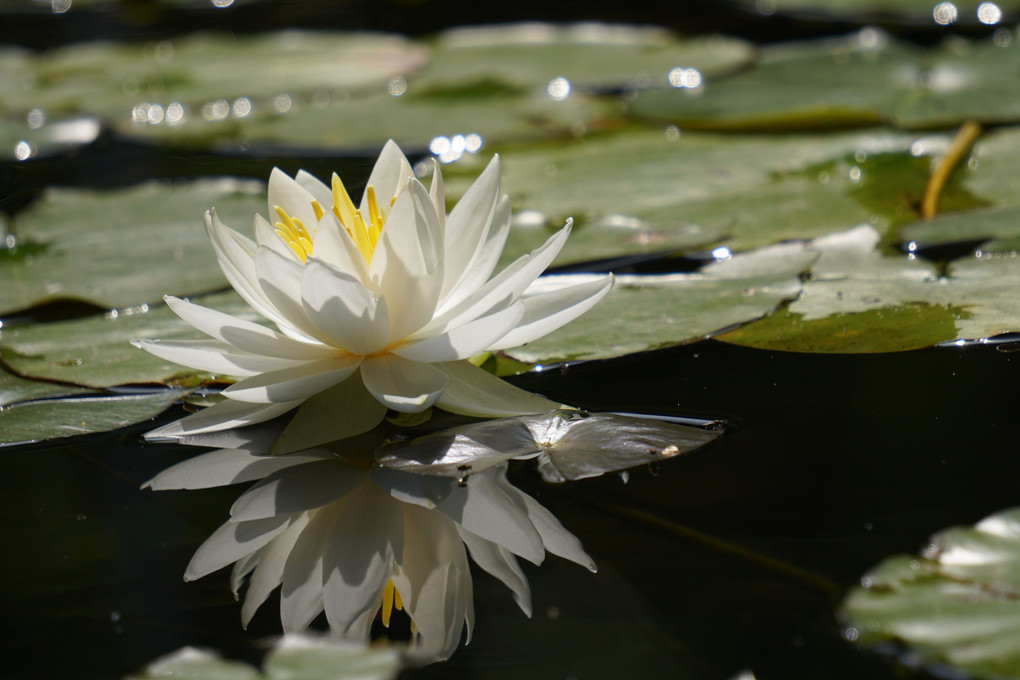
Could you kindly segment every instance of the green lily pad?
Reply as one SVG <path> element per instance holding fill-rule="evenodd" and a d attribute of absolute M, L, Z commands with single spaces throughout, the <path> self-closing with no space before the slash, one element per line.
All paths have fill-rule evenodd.
<path fill-rule="evenodd" d="M 1020 45 L 989 39 L 970 42 L 954 40 L 929 53 L 900 42 L 870 28 L 845 38 L 785 44 L 763 49 L 761 59 L 751 68 L 731 77 L 708 82 L 702 89 L 656 88 L 640 93 L 630 107 L 634 115 L 667 121 L 689 128 L 717 130 L 788 130 L 861 126 L 886 121 L 901 127 L 918 128 L 955 125 L 967 120 L 996 123 L 1020 121 L 1020 85 L 1013 76 L 1020 63 Z"/>
<path fill-rule="evenodd" d="M 259 182 L 220 179 L 171 184 L 154 182 L 107 192 L 72 189 L 51 189 L 38 201 L 15 217 L 10 226 L 15 246 L 0 251 L 0 314 L 58 299 L 74 299 L 105 307 L 126 307 L 159 301 L 164 294 L 187 295 L 219 288 L 225 284 L 203 226 L 203 213 L 214 205 L 227 223 L 248 224 L 256 211 L 265 211 L 265 187 Z"/>
<path fill-rule="evenodd" d="M 697 69 L 699 77 L 721 75 L 740 69 L 753 61 L 756 52 L 751 44 L 736 38 L 713 36 L 679 40 L 666 29 L 592 23 L 565 25 L 529 23 L 459 28 L 441 33 L 436 39 L 432 60 L 413 84 L 435 92 L 460 91 L 474 87 L 507 88 L 514 91 L 539 91 L 544 96 L 560 96 L 546 90 L 555 79 L 564 78 L 571 87 L 594 88 L 639 87 L 668 82 L 670 72 L 675 68 Z"/>
<path fill-rule="evenodd" d="M 108 314 L 79 320 L 6 328 L 0 338 L 0 356 L 22 376 L 60 381 L 88 387 L 99 388 L 130 383 L 160 383 L 172 386 L 191 387 L 216 376 L 167 362 L 131 345 L 131 339 L 199 339 L 207 337 L 181 320 L 161 303 L 132 313 Z M 259 321 L 263 319 L 232 291 L 196 298 L 200 303 L 242 318 Z"/>
<path fill-rule="evenodd" d="M 197 680 L 390 680 L 396 677 L 400 669 L 399 657 L 394 649 L 376 648 L 350 641 L 297 635 L 289 635 L 280 639 L 267 654 L 263 664 L 263 674 L 248 664 L 227 660 L 212 651 L 186 647 L 153 661 L 137 674 L 129 676 L 128 680 L 151 680 L 168 677 Z"/>
<path fill-rule="evenodd" d="M 802 296 L 788 305 L 786 317 L 769 319 L 749 325 L 719 338 L 737 344 L 772 349 L 812 352 L 869 352 L 913 349 L 953 340 L 983 338 L 1020 329 L 1020 302 L 1014 292 L 1020 284 L 1020 258 L 1013 256 L 991 256 L 967 258 L 954 261 L 943 278 L 930 264 L 908 256 L 886 257 L 874 248 L 880 237 L 871 227 L 864 226 L 843 233 L 817 239 L 809 245 L 822 253 L 804 284 Z"/>
<path fill-rule="evenodd" d="M 560 264 L 621 255 L 698 248 L 723 242 L 736 251 L 793 239 L 811 238 L 873 220 L 881 229 L 905 218 L 901 198 L 861 190 L 861 168 L 853 159 L 855 155 L 907 154 L 916 137 L 885 131 L 787 136 L 722 135 L 673 131 L 631 130 L 566 142 L 507 148 L 504 157 L 503 189 L 511 196 L 519 225 L 511 231 L 509 251 L 516 253 L 537 246 L 550 232 L 543 225 L 560 226 L 569 215 L 575 217 L 576 229 L 556 262 Z M 451 194 L 464 192 L 468 178 L 450 177 Z M 901 172 L 915 173 L 914 167 L 883 173 L 884 182 Z"/>
<path fill-rule="evenodd" d="M 972 527 L 954 527 L 935 534 L 920 556 L 895 556 L 884 561 L 862 578 L 862 586 L 851 591 L 843 603 L 843 611 L 850 624 L 847 636 L 866 646 L 886 644 L 891 641 L 905 646 L 920 660 L 929 664 L 950 665 L 974 678 L 1020 678 L 1020 509 L 1015 508 L 989 516 Z"/>
<path fill-rule="evenodd" d="M 1007 206 L 978 211 L 942 214 L 930 220 L 912 223 L 900 230 L 900 240 L 914 248 L 919 248 L 956 243 L 979 242 L 992 239 L 1004 239 L 1020 237 L 1020 206 Z"/>
<path fill-rule="evenodd" d="M 609 294 L 587 313 L 560 329 L 523 347 L 507 350 L 506 354 L 519 361 L 536 364 L 555 361 L 606 358 L 699 340 L 723 329 L 770 314 L 784 301 L 797 296 L 801 288 L 800 275 L 817 256 L 799 244 L 787 244 L 764 249 L 710 264 L 697 274 L 642 276 L 619 276 Z M 542 285 L 555 287 L 585 280 L 587 275 L 565 275 L 539 280 Z"/>
<path fill-rule="evenodd" d="M 829 20 L 836 19 L 855 22 L 875 22 L 932 26 L 953 24 L 972 25 L 994 25 L 1000 23 L 1015 22 L 1020 4 L 1014 0 L 999 0 L 994 3 L 988 3 L 983 0 L 952 0 L 953 9 L 941 8 L 936 22 L 936 7 L 942 3 L 931 0 L 766 0 L 740 0 L 740 4 L 749 10 L 753 9 L 764 14 L 785 14 L 806 19 Z M 990 4 L 995 8 L 981 7 Z"/>
<path fill-rule="evenodd" d="M 1020 172 L 1017 172 L 1017 160 L 1020 153 L 1020 127 L 1014 126 L 992 131 L 980 138 L 973 147 L 967 175 L 964 184 L 969 191 L 997 206 L 1020 206 Z"/>
<path fill-rule="evenodd" d="M 67 396 L 27 400 L 7 405 L 0 409 L 0 446 L 33 442 L 90 433 L 110 431 L 150 419 L 158 415 L 182 397 L 181 391 L 166 390 L 155 393 Z"/>
<path fill-rule="evenodd" d="M 67 46 L 39 57 L 34 63 L 35 83 L 6 94 L 7 109 L 41 108 L 48 113 L 88 113 L 112 120 L 137 118 L 139 105 L 159 106 L 163 114 L 159 120 L 170 126 L 191 115 L 219 118 L 219 108 L 202 109 L 222 100 L 228 108 L 223 117 L 248 115 L 242 99 L 320 92 L 325 96 L 359 90 L 385 90 L 389 79 L 415 71 L 427 59 L 427 48 L 394 34 L 345 33 L 287 31 L 255 36 L 201 34 L 144 44 L 84 43 Z M 158 123 L 155 110 L 146 110 L 146 119 Z M 181 110 L 169 108 L 176 102 Z"/>
<path fill-rule="evenodd" d="M 465 153 L 474 153 L 484 144 L 568 136 L 577 131 L 599 126 L 603 120 L 621 117 L 624 108 L 618 101 L 579 96 L 560 101 L 520 94 L 501 93 L 485 97 L 434 97 L 414 95 L 412 89 L 398 97 L 382 91 L 350 98 L 290 94 L 281 104 L 278 97 L 250 98 L 251 113 L 239 118 L 231 113 L 211 120 L 192 114 L 176 125 L 117 118 L 113 124 L 120 132 L 164 144 L 186 146 L 204 145 L 212 142 L 344 149 L 378 147 L 391 138 L 409 149 L 425 149 L 438 137 L 474 136 Z M 226 103 L 221 103 L 222 111 L 232 110 Z"/>
<path fill-rule="evenodd" d="M 34 110 L 24 120 L 12 120 L 0 119 L 0 158 L 7 160 L 25 160 L 37 156 L 44 156 L 65 151 L 91 143 L 99 137 L 100 125 L 96 118 L 82 117 L 59 121 L 44 122 L 42 113 Z M 32 123 L 28 123 L 28 117 L 32 118 Z"/>

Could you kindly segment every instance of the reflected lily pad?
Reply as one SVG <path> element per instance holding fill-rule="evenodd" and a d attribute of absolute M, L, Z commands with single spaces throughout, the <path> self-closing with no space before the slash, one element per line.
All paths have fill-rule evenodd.
<path fill-rule="evenodd" d="M 640 276 L 618 276 L 614 288 L 594 308 L 564 327 L 525 346 L 507 350 L 506 354 L 519 361 L 534 364 L 568 360 L 600 359 L 700 340 L 724 329 L 771 314 L 782 302 L 797 296 L 801 288 L 800 273 L 807 270 L 816 255 L 799 244 L 787 244 L 764 249 L 711 264 L 695 274 Z M 586 275 L 564 275 L 540 278 L 536 292 L 583 281 Z"/>
<path fill-rule="evenodd" d="M 1020 285 L 1020 258 L 1013 256 L 994 256 L 966 258 L 954 261 L 942 277 L 932 264 L 906 256 L 888 258 L 875 249 L 880 237 L 872 227 L 864 226 L 849 231 L 816 239 L 809 246 L 821 253 L 799 298 L 788 305 L 786 315 L 751 324 L 719 338 L 737 344 L 772 349 L 819 352 L 902 351 L 958 339 L 977 339 L 1020 329 L 1020 301 L 1014 293 Z"/>
<path fill-rule="evenodd" d="M 454 477 L 463 482 L 470 475 L 512 459 L 536 458 L 540 472 L 546 481 L 557 483 L 588 478 L 661 461 L 694 450 L 715 439 L 723 431 L 688 426 L 653 417 L 568 410 L 559 410 L 542 414 L 489 420 L 444 430 L 407 441 L 394 441 L 376 451 L 376 462 L 386 468 L 435 476 Z"/>
<path fill-rule="evenodd" d="M 161 383 L 173 386 L 191 387 L 213 377 L 206 373 L 163 361 L 131 345 L 131 339 L 177 339 L 206 337 L 181 320 L 161 303 L 142 311 L 92 317 L 80 320 L 58 322 L 5 329 L 0 337 L 0 356 L 21 375 L 66 382 L 89 387 L 103 387 L 131 383 Z M 263 321 L 234 291 L 197 298 L 201 303 L 235 316 L 252 320 Z"/>
<path fill-rule="evenodd" d="M 716 130 L 786 130 L 861 126 L 883 121 L 907 128 L 946 126 L 969 120 L 997 123 L 1020 121 L 1020 85 L 1013 76 L 1020 62 L 1020 44 L 988 38 L 972 42 L 953 40 L 930 52 L 897 41 L 870 27 L 845 38 L 784 44 L 762 49 L 762 57 L 752 68 L 731 77 L 709 82 L 702 89 L 656 88 L 640 93 L 630 108 L 635 115 L 668 121 L 689 128 Z"/>
<path fill-rule="evenodd" d="M 113 430 L 154 418 L 182 397 L 181 391 L 164 390 L 155 393 L 58 396 L 21 401 L 4 406 L 0 411 L 0 446 L 26 443 L 58 438 Z M 74 389 L 64 388 L 65 393 Z"/>
<path fill-rule="evenodd" d="M 0 314 L 59 299 L 80 300 L 106 308 L 133 306 L 160 300 L 164 294 L 186 295 L 212 290 L 225 284 L 203 226 L 203 213 L 214 205 L 227 222 L 249 224 L 255 211 L 266 211 L 264 187 L 258 182 L 223 179 L 175 183 L 149 183 L 112 191 L 53 189 L 13 220 L 10 226 L 16 247 L 0 250 Z"/>
<path fill-rule="evenodd" d="M 850 592 L 843 604 L 844 613 L 851 625 L 849 636 L 868 646 L 884 645 L 890 642 L 905 646 L 915 658 L 927 664 L 950 665 L 974 678 L 1020 678 L 1020 509 L 1015 508 L 989 516 L 972 527 L 953 527 L 935 535 L 920 556 L 898 555 L 885 560 L 862 578 L 862 586 Z"/>

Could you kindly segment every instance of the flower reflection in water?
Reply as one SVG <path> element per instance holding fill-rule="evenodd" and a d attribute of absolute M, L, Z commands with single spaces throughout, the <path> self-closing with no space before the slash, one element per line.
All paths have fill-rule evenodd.
<path fill-rule="evenodd" d="M 524 613 L 531 615 L 530 589 L 516 557 L 540 564 L 548 550 L 594 571 L 596 566 L 579 543 L 545 507 L 507 482 L 505 461 L 462 479 L 416 474 L 382 467 L 374 461 L 374 452 L 387 435 L 383 428 L 336 444 L 278 456 L 258 455 L 277 436 L 272 425 L 189 437 L 185 443 L 230 447 L 207 453 L 169 468 L 148 483 L 155 490 L 205 488 L 259 480 L 232 505 L 230 518 L 198 549 L 187 569 L 185 579 L 194 580 L 233 563 L 232 585 L 236 593 L 250 574 L 241 614 L 245 626 L 275 588 L 281 587 L 280 615 L 285 633 L 303 630 L 324 610 L 331 630 L 342 637 L 367 641 L 377 616 L 388 627 L 396 610 L 403 610 L 409 618 L 412 638 L 407 655 L 414 661 L 427 662 L 450 657 L 464 636 L 469 641 L 473 624 L 472 581 L 467 556 L 506 584 Z"/>

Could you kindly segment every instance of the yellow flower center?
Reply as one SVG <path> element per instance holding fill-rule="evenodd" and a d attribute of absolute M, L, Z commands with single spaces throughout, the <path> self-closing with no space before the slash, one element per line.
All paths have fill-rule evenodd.
<path fill-rule="evenodd" d="M 370 263 L 378 240 L 384 226 L 384 217 L 380 211 L 374 187 L 370 185 L 366 188 L 367 218 L 355 206 L 338 175 L 334 173 L 332 177 L 332 212 L 357 246 L 365 261 Z M 281 206 L 273 206 L 279 220 L 274 225 L 276 232 L 304 263 L 312 253 L 313 249 L 313 239 L 299 219 L 289 216 Z M 320 220 L 325 215 L 325 211 L 320 203 L 313 199 L 311 203 L 316 219 Z M 395 198 L 389 202 L 392 207 Z"/>
<path fill-rule="evenodd" d="M 381 620 L 384 627 L 389 628 L 393 609 L 399 610 L 403 609 L 401 598 L 393 583 L 392 578 L 385 583 L 382 599 Z"/>

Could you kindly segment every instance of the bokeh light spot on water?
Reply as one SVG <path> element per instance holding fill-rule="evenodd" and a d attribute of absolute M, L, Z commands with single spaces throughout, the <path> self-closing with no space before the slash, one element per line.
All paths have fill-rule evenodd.
<path fill-rule="evenodd" d="M 29 128 L 33 129 L 37 129 L 43 126 L 46 120 L 45 113 L 42 109 L 34 108 L 29 111 L 26 118 Z"/>
<path fill-rule="evenodd" d="M 202 112 L 203 118 L 209 121 L 216 121 L 225 119 L 229 115 L 230 109 L 229 103 L 224 98 L 203 104 Z"/>
<path fill-rule="evenodd" d="M 275 96 L 272 102 L 272 107 L 275 113 L 280 114 L 284 113 L 290 110 L 292 106 L 292 100 L 289 94 L 282 93 L 276 96 Z"/>
<path fill-rule="evenodd" d="M 676 67 L 669 72 L 668 76 L 669 84 L 676 88 L 696 89 L 702 85 L 703 79 L 700 71 L 694 68 L 690 68 Z"/>
<path fill-rule="evenodd" d="M 977 9 L 977 16 L 980 22 L 987 25 L 995 25 L 1002 19 L 1002 11 L 994 2 L 982 2 Z"/>
<path fill-rule="evenodd" d="M 432 139 L 429 145 L 430 152 L 441 162 L 445 164 L 456 161 L 465 153 L 476 153 L 481 149 L 483 142 L 482 137 L 475 133 L 464 135 L 459 133 L 451 137 L 439 136 Z"/>
<path fill-rule="evenodd" d="M 26 160 L 34 155 L 35 151 L 31 144 L 25 140 L 21 140 L 15 145 L 14 152 L 15 158 L 18 160 Z"/>
<path fill-rule="evenodd" d="M 234 0 L 210 0 L 213 7 L 219 8 L 223 8 L 230 7 L 234 2 Z"/>
<path fill-rule="evenodd" d="M 387 90 L 390 95 L 396 97 L 402 96 L 407 91 L 407 80 L 402 76 L 394 76 L 388 81 Z"/>
<path fill-rule="evenodd" d="M 774 14 L 777 8 L 776 0 L 756 0 L 755 7 L 759 14 L 766 16 Z"/>
<path fill-rule="evenodd" d="M 555 101 L 563 101 L 569 96 L 571 88 L 570 82 L 565 77 L 556 77 L 549 82 L 547 86 L 547 92 L 549 97 Z"/>
<path fill-rule="evenodd" d="M 72 0 L 51 0 L 51 9 L 53 13 L 61 14 L 66 12 L 71 9 L 72 4 Z"/>
<path fill-rule="evenodd" d="M 233 102 L 232 109 L 234 116 L 239 118 L 243 118 L 249 115 L 252 111 L 252 105 L 250 99 L 247 97 L 239 97 Z"/>
<path fill-rule="evenodd" d="M 949 25 L 955 23 L 958 17 L 958 11 L 955 5 L 951 2 L 942 2 L 934 6 L 932 15 L 935 22 L 941 25 Z"/>

